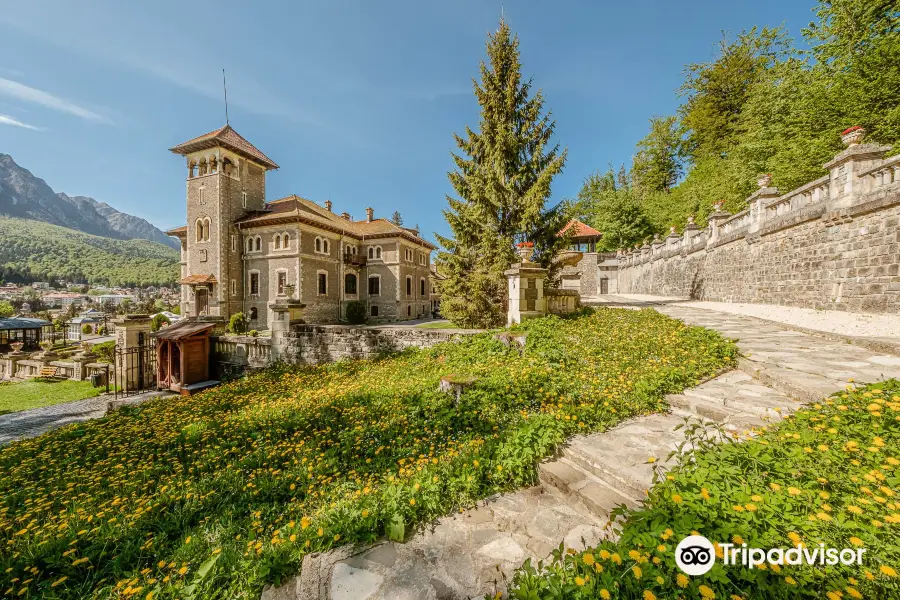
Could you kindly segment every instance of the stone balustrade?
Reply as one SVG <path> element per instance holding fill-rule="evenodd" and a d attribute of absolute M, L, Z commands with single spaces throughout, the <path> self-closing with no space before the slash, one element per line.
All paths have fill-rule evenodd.
<path fill-rule="evenodd" d="M 897 226 L 900 219 L 900 155 L 882 158 L 891 149 L 882 145 L 853 143 L 824 166 L 829 174 L 783 194 L 770 186 L 770 176 L 760 177 L 760 189 L 747 199 L 747 208 L 733 215 L 716 206 L 703 230 L 690 221 L 680 235 L 673 231 L 664 241 L 657 239 L 633 250 L 619 250 L 619 290 L 623 293 L 641 293 L 720 301 L 771 303 L 818 308 L 831 308 L 867 312 L 890 312 L 900 310 L 900 234 Z"/>

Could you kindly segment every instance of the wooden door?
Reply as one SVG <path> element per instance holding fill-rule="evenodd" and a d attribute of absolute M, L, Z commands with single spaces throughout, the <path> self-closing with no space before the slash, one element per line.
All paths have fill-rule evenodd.
<path fill-rule="evenodd" d="M 208 293 L 207 289 L 203 288 L 196 289 L 196 316 L 203 315 L 207 314 L 208 310 Z"/>

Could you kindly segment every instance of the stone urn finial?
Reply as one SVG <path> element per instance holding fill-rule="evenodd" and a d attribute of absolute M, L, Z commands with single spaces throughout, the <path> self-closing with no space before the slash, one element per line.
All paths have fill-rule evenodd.
<path fill-rule="evenodd" d="M 713 206 L 713 210 L 716 212 L 721 212 L 723 207 L 723 201 L 717 201 Z"/>
<path fill-rule="evenodd" d="M 653 242 L 658 242 L 660 241 L 660 237 L 658 233 L 655 233 L 653 237 Z"/>
<path fill-rule="evenodd" d="M 694 225 L 695 225 L 695 219 L 694 215 L 689 215 L 687 219 L 687 223 L 689 226 Z"/>
<path fill-rule="evenodd" d="M 866 131 L 862 126 L 854 126 L 848 128 L 841 133 L 841 139 L 844 144 L 849 147 L 855 146 L 861 143 L 865 137 Z"/>
<path fill-rule="evenodd" d="M 534 252 L 534 243 L 532 242 L 524 241 L 517 244 L 517 252 L 522 262 L 526 262 L 530 261 L 533 256 Z"/>
<path fill-rule="evenodd" d="M 670 234 L 676 234 L 676 227 L 673 225 L 674 226 L 670 226 Z"/>
<path fill-rule="evenodd" d="M 772 175 L 769 173 L 762 173 L 757 176 L 757 184 L 759 188 L 764 188 L 769 187 L 772 181 Z"/>

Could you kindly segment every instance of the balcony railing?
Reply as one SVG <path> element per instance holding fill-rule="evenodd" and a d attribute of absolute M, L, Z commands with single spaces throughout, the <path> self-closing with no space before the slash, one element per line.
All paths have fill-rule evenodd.
<path fill-rule="evenodd" d="M 344 264 L 354 266 L 365 266 L 367 260 L 365 255 L 356 254 L 348 253 L 343 254 L 343 260 Z"/>

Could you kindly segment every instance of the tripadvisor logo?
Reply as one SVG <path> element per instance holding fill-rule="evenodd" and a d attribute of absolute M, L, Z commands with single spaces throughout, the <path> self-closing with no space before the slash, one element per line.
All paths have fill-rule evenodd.
<path fill-rule="evenodd" d="M 836 565 L 840 563 L 844 565 L 861 565 L 863 555 L 867 550 L 863 548 L 851 549 L 825 548 L 824 543 L 812 548 L 801 545 L 789 549 L 781 548 L 764 549 L 750 547 L 745 543 L 738 545 L 732 543 L 718 544 L 725 566 L 739 565 L 752 569 L 764 563 L 775 565 Z M 693 576 L 703 575 L 712 569 L 716 558 L 716 546 L 704 536 L 693 535 L 685 538 L 676 547 L 675 560 L 678 567 L 686 574 Z"/>

